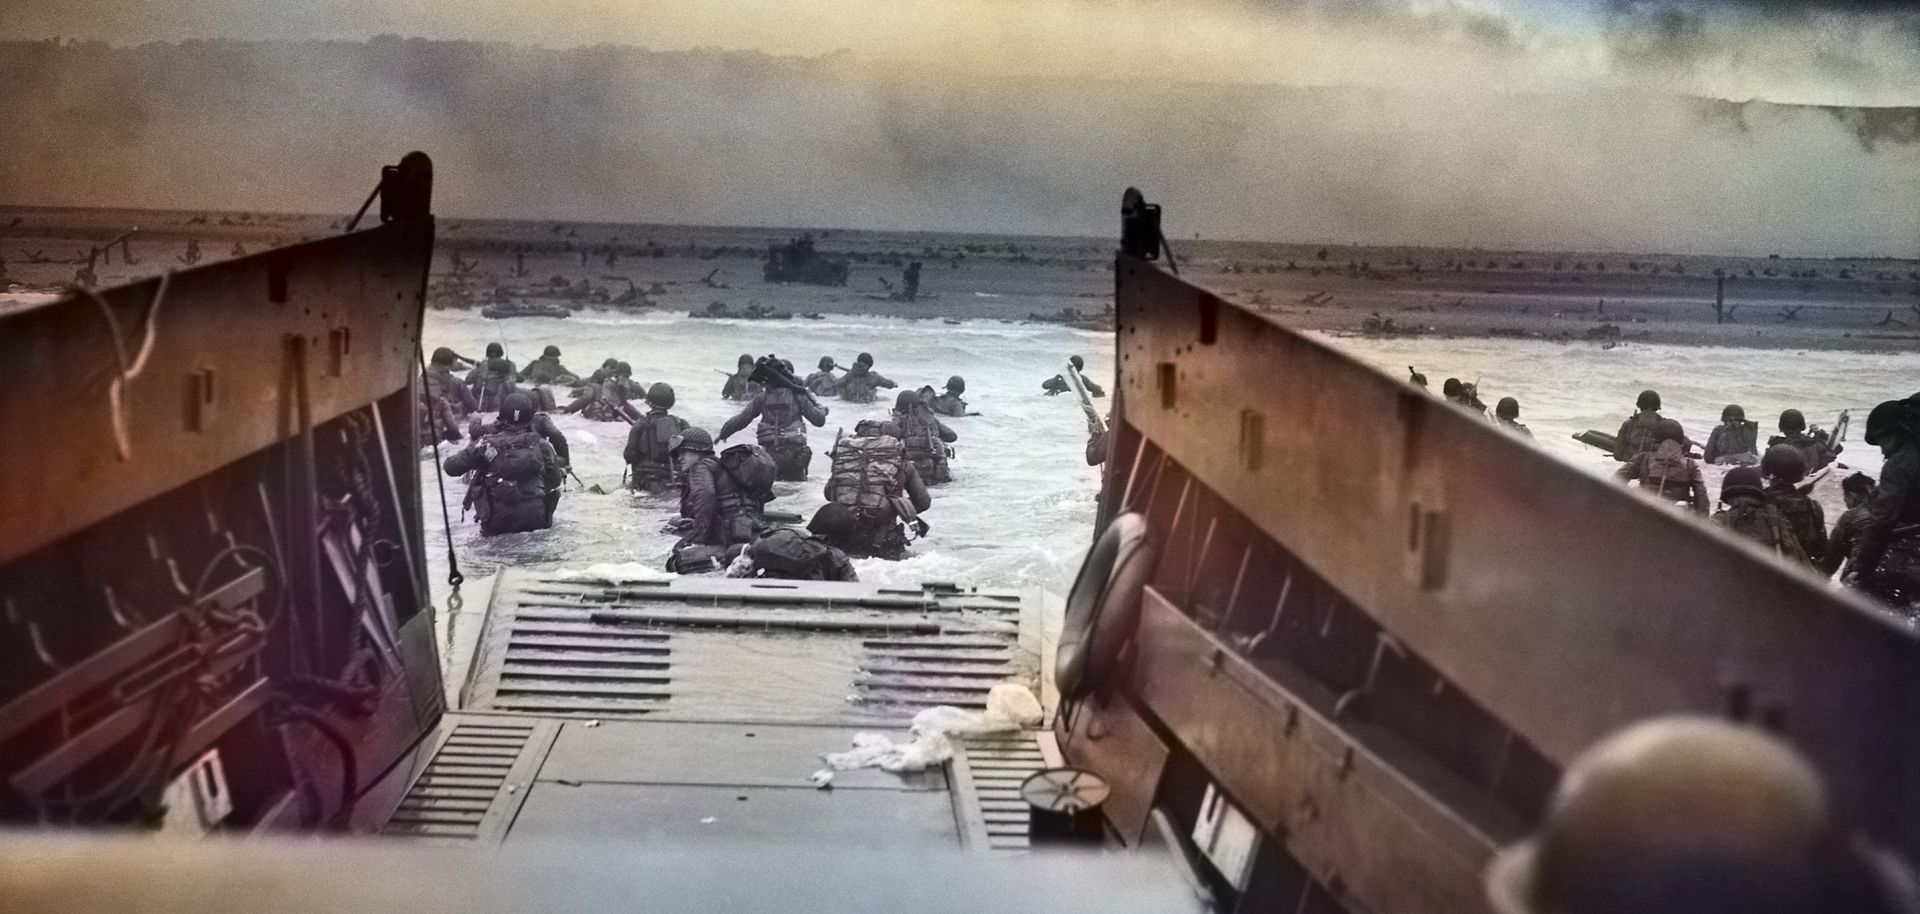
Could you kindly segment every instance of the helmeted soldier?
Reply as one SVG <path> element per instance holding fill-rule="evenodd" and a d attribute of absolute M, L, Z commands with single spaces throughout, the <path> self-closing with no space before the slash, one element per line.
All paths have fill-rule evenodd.
<path fill-rule="evenodd" d="M 755 364 L 755 359 L 750 354 L 742 354 L 738 359 L 736 372 L 730 374 L 723 384 L 721 395 L 723 399 L 734 400 L 747 400 L 760 391 L 760 385 L 750 380 Z"/>
<path fill-rule="evenodd" d="M 1809 914 L 1813 912 L 1893 914 L 1915 910 L 1912 876 L 1896 858 L 1842 832 L 1833 817 L 1824 783 L 1810 763 L 1792 748 L 1759 729 L 1712 718 L 1668 717 L 1632 725 L 1585 750 L 1568 766 L 1537 834 L 1498 853 L 1484 875 L 1489 902 L 1498 914 Z"/>
<path fill-rule="evenodd" d="M 1104 389 L 1090 379 L 1084 376 L 1084 361 L 1080 355 L 1073 355 L 1069 360 L 1072 370 L 1080 377 L 1081 383 L 1090 397 L 1104 397 Z M 1069 392 L 1072 388 L 1063 375 L 1057 375 L 1042 383 L 1042 390 L 1049 396 Z"/>
<path fill-rule="evenodd" d="M 832 357 L 822 357 L 818 364 L 818 370 L 807 377 L 804 382 L 808 390 L 818 397 L 832 396 L 837 393 L 838 379 L 832 372 L 837 367 Z"/>
<path fill-rule="evenodd" d="M 956 374 L 947 380 L 944 392 L 937 395 L 928 402 L 929 408 L 938 415 L 950 417 L 965 417 L 968 412 L 968 404 L 962 397 L 966 389 L 965 380 Z"/>
<path fill-rule="evenodd" d="M 1502 428 L 1529 438 L 1533 437 L 1529 429 L 1523 424 L 1518 421 L 1520 409 L 1517 399 L 1510 397 L 1504 397 L 1498 403 L 1495 410 L 1496 423 Z"/>
<path fill-rule="evenodd" d="M 867 420 L 857 425 L 855 435 L 838 440 L 831 455 L 831 472 L 824 491 L 829 504 L 816 513 L 808 528 L 850 555 L 897 559 L 905 557 L 907 542 L 905 527 L 910 526 L 919 534 L 927 528 L 918 515 L 931 507 L 931 497 L 910 460 L 900 439 L 886 433 L 886 424 Z"/>
<path fill-rule="evenodd" d="M 1864 438 L 1868 444 L 1880 447 L 1886 458 L 1878 484 L 1866 504 L 1868 515 L 1861 529 L 1849 579 L 1861 589 L 1894 606 L 1910 607 L 1920 603 L 1920 426 L 1920 395 L 1907 401 L 1886 401 L 1874 407 L 1868 418 Z"/>
<path fill-rule="evenodd" d="M 504 347 L 498 342 L 488 344 L 485 357 L 469 374 L 467 380 L 479 405 L 479 411 L 486 412 L 504 409 L 505 398 L 516 390 L 515 381 L 517 372 L 512 361 L 504 357 Z"/>
<path fill-rule="evenodd" d="M 773 458 L 778 468 L 778 479 L 788 481 L 805 480 L 813 454 L 807 442 L 806 422 L 818 427 L 823 426 L 828 412 L 804 387 L 787 383 L 792 380 L 790 371 L 779 365 L 780 371 L 754 395 L 743 410 L 726 421 L 721 428 L 718 440 L 723 442 L 758 417 L 757 441 Z"/>
<path fill-rule="evenodd" d="M 841 399 L 851 402 L 873 402 L 876 398 L 876 388 L 892 389 L 898 386 L 895 382 L 873 371 L 874 359 L 869 353 L 858 353 L 854 364 L 839 381 L 837 392 Z"/>
<path fill-rule="evenodd" d="M 450 348 L 440 347 L 435 350 L 423 376 L 423 383 L 427 394 L 445 404 L 455 420 L 463 420 L 471 413 L 477 411 L 478 405 L 470 388 L 452 373 L 459 357 Z"/>
<path fill-rule="evenodd" d="M 538 385 L 543 384 L 572 384 L 579 380 L 578 376 L 564 367 L 560 362 L 561 351 L 557 346 L 549 345 L 544 348 L 541 357 L 528 363 L 520 373 L 520 380 L 525 383 Z"/>
<path fill-rule="evenodd" d="M 1875 480 L 1865 474 L 1856 472 L 1842 481 L 1843 498 L 1846 508 L 1832 525 L 1825 557 L 1815 564 L 1824 575 L 1831 576 L 1840 570 L 1852 557 L 1857 547 L 1860 531 L 1870 517 L 1867 505 L 1875 489 Z"/>
<path fill-rule="evenodd" d="M 1704 515 L 1711 509 L 1711 501 L 1700 469 L 1685 450 L 1686 435 L 1676 420 L 1662 419 L 1655 426 L 1656 446 L 1651 450 L 1637 453 L 1614 474 L 1622 482 L 1640 481 L 1642 491 L 1666 503 L 1684 502 L 1697 513 Z"/>
<path fill-rule="evenodd" d="M 562 471 L 570 467 L 570 448 L 567 439 L 550 417 L 536 406 L 529 422 L 531 429 L 545 439 L 553 448 Z M 495 421 L 483 423 L 477 415 L 469 418 L 469 438 L 476 441 L 501 429 L 502 422 L 497 416 Z M 519 391 L 527 396 L 530 404 L 533 400 L 531 392 Z"/>
<path fill-rule="evenodd" d="M 1823 508 L 1809 496 L 1798 491 L 1797 484 L 1807 476 L 1806 465 L 1800 451 L 1789 444 L 1772 445 L 1761 459 L 1761 470 L 1768 483 L 1765 490 L 1768 501 L 1788 523 L 1803 551 L 1817 568 L 1824 560 L 1829 545 Z"/>
<path fill-rule="evenodd" d="M 670 385 L 659 381 L 648 390 L 645 399 L 649 407 L 648 413 L 635 421 L 629 433 L 623 456 L 630 468 L 629 485 L 634 490 L 657 494 L 670 490 L 676 482 L 670 450 L 671 441 L 689 427 L 684 419 L 671 415 L 669 411 L 675 403 L 675 392 Z"/>
<path fill-rule="evenodd" d="M 1723 409 L 1721 424 L 1711 432 L 1704 449 L 1703 459 L 1709 464 L 1732 465 L 1750 465 L 1758 461 L 1759 454 L 1757 447 L 1757 423 L 1746 419 L 1743 408 L 1736 404 L 1730 404 Z"/>
<path fill-rule="evenodd" d="M 1723 479 L 1720 497 L 1723 508 L 1712 516 L 1713 523 L 1753 541 L 1784 559 L 1808 566 L 1810 562 L 1791 527 L 1774 506 L 1768 502 L 1761 473 L 1757 468 L 1744 466 L 1731 469 Z"/>
<path fill-rule="evenodd" d="M 1624 421 L 1616 437 L 1616 444 L 1613 455 L 1616 460 L 1623 462 L 1631 461 L 1638 454 L 1656 449 L 1660 442 L 1657 433 L 1657 427 L 1662 420 L 1659 411 L 1662 405 L 1660 396 L 1656 391 L 1650 389 L 1641 391 L 1636 401 L 1637 413 Z"/>
<path fill-rule="evenodd" d="M 614 422 L 636 422 L 641 414 L 631 401 L 645 392 L 636 390 L 637 382 L 632 379 L 630 366 L 625 362 L 610 360 L 614 367 L 607 369 L 601 381 L 589 383 L 583 392 L 560 410 L 564 413 L 579 413 L 584 417 L 595 421 Z"/>
<path fill-rule="evenodd" d="M 710 433 L 696 427 L 688 427 L 669 441 L 669 453 L 683 481 L 681 515 L 690 522 L 681 544 L 724 547 L 752 542 L 758 506 L 740 483 L 726 472 L 715 453 Z"/>
<path fill-rule="evenodd" d="M 1782 444 L 1791 445 L 1802 453 L 1808 473 L 1812 473 L 1826 466 L 1834 460 L 1839 451 L 1824 437 L 1807 434 L 1807 423 L 1801 410 L 1789 409 L 1782 412 L 1778 423 L 1781 435 L 1770 437 L 1768 441 L 1769 447 Z"/>
<path fill-rule="evenodd" d="M 535 414 L 531 398 L 521 391 L 509 395 L 503 403 L 496 430 L 484 435 L 445 462 L 444 472 L 455 477 L 474 472 L 467 500 L 477 511 L 483 537 L 550 527 L 564 479 L 564 470 L 552 445 L 532 427 Z"/>
<path fill-rule="evenodd" d="M 934 416 L 920 395 L 911 391 L 901 391 L 896 398 L 896 403 L 890 417 L 890 427 L 903 444 L 906 457 L 912 463 L 921 479 L 928 485 L 937 485 L 952 481 L 946 444 L 957 441 L 957 434 Z"/>

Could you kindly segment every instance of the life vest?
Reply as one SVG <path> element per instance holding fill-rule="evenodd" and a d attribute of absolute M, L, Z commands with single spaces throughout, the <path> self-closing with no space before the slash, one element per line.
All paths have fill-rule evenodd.
<path fill-rule="evenodd" d="M 779 444 L 804 444 L 807 438 L 798 394 L 792 390 L 784 387 L 772 387 L 761 393 L 760 419 L 756 429 L 756 436 L 762 446 L 770 447 Z"/>
<path fill-rule="evenodd" d="M 818 396 L 830 396 L 836 393 L 838 385 L 838 379 L 829 371 L 819 371 L 809 376 L 804 382 L 809 391 Z"/>
<path fill-rule="evenodd" d="M 1122 649 L 1137 627 L 1142 594 L 1154 571 L 1156 554 L 1144 516 L 1134 511 L 1117 515 L 1103 531 L 1081 567 L 1068 598 L 1056 656 L 1056 685 L 1062 696 L 1070 700 L 1081 699 L 1099 690 L 1118 667 Z"/>
<path fill-rule="evenodd" d="M 477 388 L 476 394 L 483 411 L 498 411 L 507 396 L 516 390 L 513 379 L 515 372 L 512 362 L 505 359 L 489 359 L 482 363 L 478 370 Z"/>
<path fill-rule="evenodd" d="M 1777 509 L 1763 499 L 1744 495 L 1738 496 L 1714 517 L 1715 521 L 1730 530 L 1757 543 L 1778 555 L 1803 564 L 1809 563 L 1809 559 L 1792 530 Z"/>
<path fill-rule="evenodd" d="M 905 458 L 904 447 L 900 439 L 887 435 L 844 438 L 834 446 L 825 494 L 828 500 L 865 512 L 892 512 L 891 500 L 902 495 Z"/>

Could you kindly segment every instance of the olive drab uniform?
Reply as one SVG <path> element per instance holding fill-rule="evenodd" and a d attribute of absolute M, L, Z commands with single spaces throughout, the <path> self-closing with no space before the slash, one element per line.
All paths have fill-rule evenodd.
<path fill-rule="evenodd" d="M 1618 461 L 1625 462 L 1630 461 L 1638 454 L 1655 450 L 1659 443 L 1656 433 L 1656 426 L 1662 419 L 1657 410 L 1642 410 L 1623 423 L 1616 437 L 1616 444 L 1613 456 Z"/>
<path fill-rule="evenodd" d="M 693 523 L 681 543 L 723 547 L 751 542 L 760 506 L 725 469 L 717 456 L 707 454 L 702 456 L 686 471 L 681 513 Z"/>
<path fill-rule="evenodd" d="M 837 390 L 839 397 L 844 401 L 866 403 L 875 401 L 877 388 L 896 388 L 896 383 L 861 364 L 856 364 L 840 379 Z"/>
<path fill-rule="evenodd" d="M 1830 530 L 1825 556 L 1815 564 L 1824 575 L 1831 576 L 1851 560 L 1856 549 L 1860 533 L 1870 517 L 1867 506 L 1863 504 L 1845 511 L 1836 519 Z"/>
<path fill-rule="evenodd" d="M 1789 524 L 1762 495 L 1742 493 L 1725 497 L 1725 506 L 1711 517 L 1713 522 L 1739 535 L 1759 543 L 1768 550 L 1791 561 L 1806 565 L 1812 565 Z"/>
<path fill-rule="evenodd" d="M 753 542 L 748 551 L 758 576 L 778 579 L 857 582 L 858 577 L 846 554 L 822 538 L 792 527 L 779 527 L 763 534 Z"/>
<path fill-rule="evenodd" d="M 779 481 L 797 481 L 806 479 L 813 454 L 808 444 L 805 423 L 824 426 L 826 414 L 811 396 L 777 384 L 754 395 L 746 407 L 722 426 L 719 438 L 729 438 L 757 416 L 756 438 L 759 444 L 774 460 Z"/>
<path fill-rule="evenodd" d="M 723 399 L 734 400 L 748 400 L 762 391 L 762 385 L 749 379 L 753 369 L 749 366 L 729 376 L 723 384 L 721 395 Z"/>
<path fill-rule="evenodd" d="M 1868 518 L 1860 533 L 1854 561 L 1863 577 L 1864 590 L 1894 606 L 1913 606 L 1920 602 L 1920 446 L 1908 441 L 1888 456 L 1873 494 L 1866 504 Z"/>
<path fill-rule="evenodd" d="M 570 448 L 566 438 L 547 414 L 543 412 L 538 412 L 533 415 L 530 425 L 531 430 L 542 437 L 551 445 L 562 469 L 570 466 Z M 476 442 L 489 435 L 498 433 L 500 429 L 498 422 L 482 423 L 477 416 L 469 420 L 469 438 Z"/>
<path fill-rule="evenodd" d="M 1615 478 L 1625 481 L 1640 480 L 1642 492 L 1667 503 L 1683 502 L 1703 516 L 1710 510 L 1711 502 L 1701 471 L 1679 442 L 1667 440 L 1650 450 L 1633 455 L 1615 474 Z"/>
<path fill-rule="evenodd" d="M 1832 463 L 1836 455 L 1826 440 L 1808 435 L 1803 432 L 1795 432 L 1790 434 L 1770 437 L 1768 442 L 1769 447 L 1781 444 L 1790 445 L 1800 452 L 1805 461 L 1806 471 L 1810 474 Z"/>
<path fill-rule="evenodd" d="M 482 412 L 498 411 L 507 396 L 516 390 L 514 379 L 518 377 L 513 362 L 504 358 L 490 358 L 480 362 L 469 375 L 468 380 Z"/>
<path fill-rule="evenodd" d="M 949 454 L 946 442 L 954 440 L 957 436 L 931 415 L 916 411 L 906 414 L 894 414 L 889 424 L 901 440 L 906 457 L 915 467 L 924 483 L 929 485 L 942 484 L 952 481 L 948 459 Z"/>
<path fill-rule="evenodd" d="M 489 433 L 446 461 L 445 470 L 449 476 L 476 473 L 469 487 L 468 502 L 477 512 L 483 536 L 529 531 L 550 527 L 564 476 L 557 454 L 545 437 L 527 426 Z"/>
<path fill-rule="evenodd" d="M 804 386 L 816 396 L 833 396 L 837 393 L 839 380 L 830 370 L 820 370 L 808 376 L 804 382 Z"/>
<path fill-rule="evenodd" d="M 963 417 L 967 414 L 968 408 L 966 401 L 956 394 L 950 393 L 942 393 L 932 399 L 928 405 L 931 410 L 940 415 L 950 417 Z"/>
<path fill-rule="evenodd" d="M 631 469 L 628 485 L 634 490 L 657 494 L 669 490 L 675 483 L 669 445 L 673 437 L 688 427 L 686 420 L 672 415 L 665 409 L 655 408 L 635 423 L 629 433 L 623 456 Z"/>
<path fill-rule="evenodd" d="M 629 402 L 630 388 L 619 378 L 609 378 L 599 383 L 589 385 L 585 392 L 570 402 L 565 408 L 565 412 L 577 412 L 585 418 L 596 421 L 609 422 L 634 421 L 639 415 L 637 408 Z"/>
<path fill-rule="evenodd" d="M 1811 497 L 1799 493 L 1791 483 L 1777 482 L 1765 489 L 1766 499 L 1786 522 L 1809 561 L 1817 567 L 1825 560 L 1828 547 L 1828 538 L 1823 509 Z"/>
<path fill-rule="evenodd" d="M 859 521 L 859 531 L 850 541 L 841 544 L 849 554 L 893 559 L 905 555 L 907 541 L 895 501 L 906 494 L 905 484 L 907 460 L 902 440 L 887 434 L 875 434 L 840 439 L 831 453 L 831 472 L 825 488 L 826 500 L 848 507 Z"/>
<path fill-rule="evenodd" d="M 528 364 L 520 373 L 520 377 L 523 382 L 536 385 L 545 384 L 569 384 L 578 380 L 578 376 L 564 368 L 557 357 L 543 356 Z"/>
<path fill-rule="evenodd" d="M 1733 464 L 1750 465 L 1758 462 L 1757 437 L 1758 425 L 1755 421 L 1744 421 L 1724 423 L 1712 431 L 1704 448 L 1703 460 L 1710 464 Z"/>

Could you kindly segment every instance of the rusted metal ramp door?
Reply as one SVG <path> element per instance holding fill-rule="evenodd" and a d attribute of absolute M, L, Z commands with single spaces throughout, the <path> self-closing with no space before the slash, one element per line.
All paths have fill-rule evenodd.
<path fill-rule="evenodd" d="M 1013 849 L 1025 847 L 1025 811 L 1007 802 L 1011 783 L 1059 756 L 1030 732 L 960 744 L 955 764 L 912 776 L 870 769 L 839 772 L 825 791 L 810 781 L 826 753 L 847 750 L 858 732 L 877 732 L 901 741 L 914 714 L 938 704 L 981 710 L 992 685 L 1013 682 L 1037 689 L 1038 600 L 1018 593 L 964 590 L 940 583 L 901 588 L 862 584 L 687 578 L 616 585 L 507 571 L 496 587 L 458 714 L 450 714 L 435 737 L 440 740 L 384 831 L 388 833 L 462 840 L 558 838 L 814 840 L 893 847 L 903 843 Z"/>

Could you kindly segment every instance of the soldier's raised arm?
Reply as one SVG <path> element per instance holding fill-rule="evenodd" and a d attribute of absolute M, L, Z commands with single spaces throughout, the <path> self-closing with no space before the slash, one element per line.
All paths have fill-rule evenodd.
<path fill-rule="evenodd" d="M 756 418 L 760 416 L 764 398 L 764 394 L 756 394 L 739 413 L 727 420 L 722 426 L 715 440 L 723 441 L 743 429 Z"/>
<path fill-rule="evenodd" d="M 826 420 L 828 410 L 808 391 L 795 391 L 797 405 L 802 417 L 816 427 L 823 427 Z"/>

